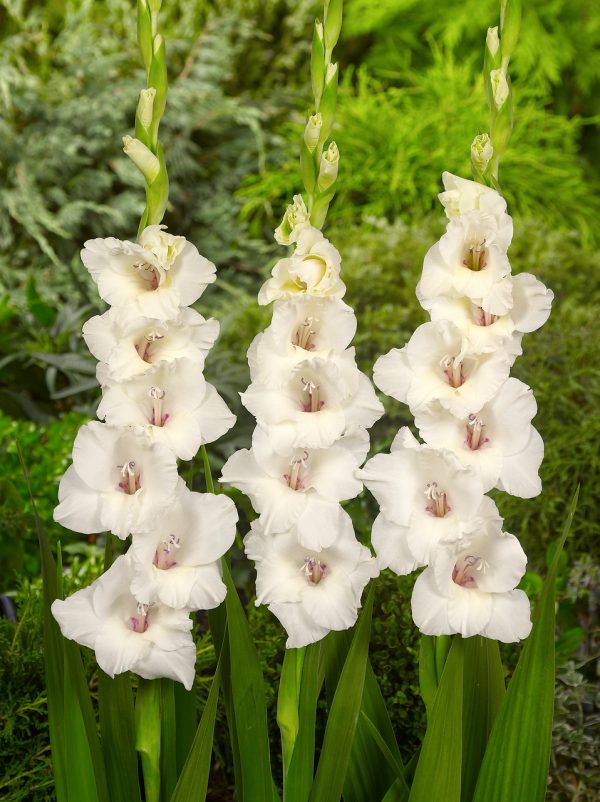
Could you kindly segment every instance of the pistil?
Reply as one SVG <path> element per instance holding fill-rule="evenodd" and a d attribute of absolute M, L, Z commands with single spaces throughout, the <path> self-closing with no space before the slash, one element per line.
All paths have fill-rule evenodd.
<path fill-rule="evenodd" d="M 485 239 L 481 242 L 473 245 L 468 249 L 467 255 L 462 264 L 471 270 L 476 272 L 482 270 L 487 264 L 486 260 Z"/>
<path fill-rule="evenodd" d="M 478 450 L 480 447 L 489 442 L 489 438 L 485 437 L 483 431 L 485 427 L 485 424 L 482 419 L 471 413 L 468 418 L 466 426 L 466 445 L 472 450 Z"/>
<path fill-rule="evenodd" d="M 324 577 L 327 570 L 327 565 L 316 558 L 311 557 L 307 557 L 301 569 L 302 572 L 310 583 L 316 585 L 320 583 Z"/>
<path fill-rule="evenodd" d="M 311 337 L 317 332 L 312 328 L 313 321 L 313 317 L 307 317 L 301 325 L 297 329 L 292 339 L 292 344 L 308 351 L 314 350 L 315 346 L 311 339 Z"/>
<path fill-rule="evenodd" d="M 477 588 L 477 583 L 473 575 L 474 571 L 485 571 L 485 565 L 483 561 L 479 556 L 467 555 L 459 559 L 453 568 L 452 577 L 453 582 L 461 587 L 468 588 Z"/>
<path fill-rule="evenodd" d="M 116 467 L 121 471 L 122 481 L 118 483 L 118 487 L 125 493 L 129 495 L 133 495 L 140 489 L 141 483 L 141 477 L 138 470 L 136 468 L 136 463 L 132 460 Z"/>
<path fill-rule="evenodd" d="M 155 290 L 158 288 L 160 281 L 160 276 L 158 270 L 152 265 L 145 262 L 137 262 L 132 265 L 133 268 L 139 272 L 143 280 L 148 283 L 150 290 Z"/>
<path fill-rule="evenodd" d="M 293 458 L 290 463 L 291 469 L 289 475 L 288 473 L 284 474 L 284 478 L 287 484 L 291 489 L 300 491 L 304 490 L 304 483 L 301 474 L 301 469 L 307 467 L 308 452 L 306 450 L 301 458 Z"/>
<path fill-rule="evenodd" d="M 451 357 L 447 355 L 441 360 L 440 364 L 447 379 L 449 385 L 454 388 L 460 387 L 465 381 L 465 377 L 461 355 Z"/>
<path fill-rule="evenodd" d="M 162 388 L 158 387 L 152 386 L 148 393 L 153 402 L 153 410 L 150 419 L 151 425 L 162 427 L 167 421 L 169 417 L 168 413 L 163 414 L 162 407 L 162 403 L 166 393 Z"/>
<path fill-rule="evenodd" d="M 151 363 L 151 349 L 152 345 L 155 341 L 163 339 L 164 335 L 157 331 L 153 331 L 146 334 L 142 342 L 135 344 L 135 349 L 142 360 L 148 363 Z"/>
<path fill-rule="evenodd" d="M 148 613 L 150 605 L 138 603 L 137 608 L 137 614 L 130 617 L 129 623 L 130 629 L 138 633 L 143 633 L 147 631 L 149 625 L 148 618 Z"/>
<path fill-rule="evenodd" d="M 157 548 L 153 561 L 153 563 L 158 569 L 167 570 L 178 564 L 173 558 L 173 550 L 181 547 L 180 539 L 173 534 L 170 534 L 169 537 L 162 541 L 162 547 Z"/>
<path fill-rule="evenodd" d="M 318 412 L 324 407 L 324 401 L 321 400 L 319 396 L 319 385 L 311 381 L 313 380 L 306 380 L 301 377 L 301 382 L 303 387 L 303 391 L 308 394 L 308 400 L 302 403 L 303 412 Z"/>
<path fill-rule="evenodd" d="M 433 515 L 435 517 L 445 517 L 451 510 L 446 493 L 438 488 L 438 484 L 435 482 L 428 483 L 425 490 L 426 499 L 431 502 L 426 508 L 426 511 Z"/>

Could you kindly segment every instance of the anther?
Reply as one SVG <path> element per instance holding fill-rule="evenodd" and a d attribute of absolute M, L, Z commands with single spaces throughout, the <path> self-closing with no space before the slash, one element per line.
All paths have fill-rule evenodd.
<path fill-rule="evenodd" d="M 436 517 L 443 517 L 451 511 L 451 508 L 448 503 L 447 494 L 443 491 L 438 489 L 438 485 L 436 481 L 426 484 L 425 494 L 426 498 L 432 503 L 426 507 L 426 511 Z"/>
<path fill-rule="evenodd" d="M 469 248 L 467 256 L 463 262 L 463 265 L 474 271 L 478 271 L 484 268 L 487 263 L 485 259 L 486 254 L 485 247 L 485 239 L 480 243 L 473 245 Z"/>
<path fill-rule="evenodd" d="M 163 414 L 162 407 L 162 402 L 166 394 L 162 388 L 153 386 L 149 389 L 148 394 L 153 402 L 153 409 L 150 421 L 151 424 L 157 426 L 163 426 L 169 418 L 169 414 Z"/>
<path fill-rule="evenodd" d="M 311 557 L 307 557 L 301 569 L 301 571 L 306 577 L 309 582 L 316 585 L 320 583 L 324 577 L 327 569 L 327 565 L 319 560 Z"/>
<path fill-rule="evenodd" d="M 136 470 L 136 463 L 133 461 L 129 461 L 124 464 L 117 466 L 121 473 L 123 479 L 117 486 L 129 495 L 134 495 L 140 487 L 140 478 L 139 474 Z"/>
<path fill-rule="evenodd" d="M 472 413 L 468 418 L 466 426 L 466 445 L 472 450 L 477 450 L 489 441 L 489 438 L 484 436 L 483 431 L 485 427 L 485 422 Z"/>

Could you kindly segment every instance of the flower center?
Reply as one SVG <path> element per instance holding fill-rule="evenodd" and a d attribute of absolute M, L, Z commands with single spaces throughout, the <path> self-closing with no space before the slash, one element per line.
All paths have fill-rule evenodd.
<path fill-rule="evenodd" d="M 313 322 L 313 317 L 307 317 L 301 325 L 296 330 L 292 338 L 292 344 L 308 351 L 316 349 L 313 341 L 312 343 L 311 337 L 316 334 L 316 330 L 311 329 Z"/>
<path fill-rule="evenodd" d="M 482 446 L 489 442 L 489 438 L 484 435 L 483 431 L 485 427 L 485 422 L 472 413 L 468 418 L 466 426 L 466 445 L 472 450 L 477 450 Z"/>
<path fill-rule="evenodd" d="M 305 397 L 300 404 L 304 412 L 317 412 L 321 410 L 326 402 L 320 399 L 319 390 L 319 385 L 310 380 L 306 380 L 303 378 L 300 379 Z"/>
<path fill-rule="evenodd" d="M 301 469 L 307 467 L 308 452 L 304 451 L 303 456 L 299 458 L 293 458 L 290 463 L 291 472 L 284 474 L 284 479 L 288 486 L 293 490 L 301 491 L 305 490 L 303 478 L 301 475 Z"/>
<path fill-rule="evenodd" d="M 143 633 L 147 631 L 149 625 L 148 618 L 148 612 L 151 605 L 138 603 L 137 608 L 137 614 L 130 617 L 129 622 L 129 628 L 135 632 L 139 633 Z"/>
<path fill-rule="evenodd" d="M 169 413 L 163 413 L 162 407 L 162 403 L 166 393 L 162 388 L 153 386 L 148 391 L 148 396 L 152 399 L 153 409 L 149 420 L 151 425 L 162 427 L 166 423 L 169 418 Z"/>
<path fill-rule="evenodd" d="M 469 269 L 476 272 L 484 269 L 487 263 L 486 258 L 485 239 L 479 243 L 475 243 L 468 249 L 464 260 L 463 261 L 463 265 Z"/>
<path fill-rule="evenodd" d="M 449 385 L 454 388 L 460 387 L 466 381 L 462 360 L 462 354 L 454 357 L 451 357 L 447 355 L 443 357 L 440 363 Z"/>
<path fill-rule="evenodd" d="M 129 495 L 133 495 L 141 488 L 141 477 L 134 461 L 131 460 L 122 465 L 118 465 L 122 479 L 118 484 L 118 487 L 125 493 Z"/>
<path fill-rule="evenodd" d="M 498 316 L 485 311 L 481 307 L 477 307 L 475 314 L 475 323 L 479 326 L 486 327 L 491 325 L 497 321 Z"/>
<path fill-rule="evenodd" d="M 461 587 L 468 588 L 476 588 L 477 584 L 473 574 L 476 570 L 480 572 L 485 571 L 485 562 L 479 557 L 471 555 L 467 555 L 460 558 L 456 563 L 453 569 L 452 576 L 453 582 Z"/>
<path fill-rule="evenodd" d="M 327 565 L 319 560 L 312 557 L 307 557 L 300 571 L 306 576 L 308 582 L 316 585 L 320 583 L 326 574 L 327 569 Z"/>
<path fill-rule="evenodd" d="M 157 269 L 152 265 L 148 263 L 140 261 L 133 264 L 132 266 L 137 272 L 142 284 L 143 288 L 152 291 L 157 289 L 160 283 L 160 275 Z"/>
<path fill-rule="evenodd" d="M 162 541 L 162 545 L 157 548 L 153 559 L 153 563 L 156 568 L 163 570 L 167 570 L 178 564 L 173 557 L 173 551 L 181 547 L 180 539 L 173 534 L 170 534 L 166 539 Z"/>
<path fill-rule="evenodd" d="M 430 503 L 425 510 L 435 517 L 444 517 L 453 509 L 449 506 L 447 495 L 444 491 L 439 489 L 436 481 L 428 483 L 425 490 L 425 496 Z"/>
<path fill-rule="evenodd" d="M 142 360 L 150 364 L 152 360 L 152 355 L 151 350 L 153 343 L 164 338 L 164 335 L 157 331 L 153 331 L 146 334 L 140 342 L 135 344 L 135 349 Z"/>

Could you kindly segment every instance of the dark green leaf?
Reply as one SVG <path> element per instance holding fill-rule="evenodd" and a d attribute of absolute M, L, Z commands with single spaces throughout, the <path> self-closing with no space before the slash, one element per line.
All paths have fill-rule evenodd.
<path fill-rule="evenodd" d="M 138 777 L 138 768 L 135 744 L 135 731 L 133 697 L 129 672 L 111 678 L 99 669 L 98 674 L 98 696 L 101 738 L 111 802 L 140 802 L 140 791 Z"/>
<path fill-rule="evenodd" d="M 367 665 L 373 598 L 373 588 L 370 589 L 365 606 L 361 613 L 347 657 L 339 679 L 329 714 L 321 753 L 315 779 L 310 797 L 310 802 L 338 802 L 342 794 L 361 705 Z"/>
<path fill-rule="evenodd" d="M 535 609 L 533 630 L 526 642 L 491 734 L 480 772 L 473 802 L 544 802 L 550 757 L 554 699 L 555 667 L 555 581 L 560 562 L 562 548 L 569 532 L 577 503 L 579 487 L 572 498 L 558 547 Z"/>
<path fill-rule="evenodd" d="M 177 728 L 174 689 L 175 682 L 171 679 L 161 678 L 160 683 L 161 732 L 160 755 L 161 799 L 166 800 L 170 799 L 177 782 L 177 743 L 178 732 Z"/>
<path fill-rule="evenodd" d="M 140 755 L 144 784 L 144 796 L 145 802 L 159 802 L 161 789 L 160 766 L 161 715 L 160 713 L 161 703 L 160 681 L 140 678 L 138 688 L 135 705 L 135 717 L 136 749 Z"/>
<path fill-rule="evenodd" d="M 461 637 L 455 637 L 443 671 L 430 716 L 409 797 L 409 802 L 460 802 L 461 794 L 462 724 L 463 679 L 463 643 Z"/>

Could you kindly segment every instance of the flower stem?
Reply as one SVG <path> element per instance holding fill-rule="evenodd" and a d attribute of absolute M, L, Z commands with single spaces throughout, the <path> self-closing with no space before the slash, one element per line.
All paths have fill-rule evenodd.
<path fill-rule="evenodd" d="M 305 648 L 298 649 L 286 649 L 281 673 L 277 705 L 277 721 L 281 734 L 284 775 L 286 780 L 299 728 L 299 703 L 301 683 L 305 652 Z"/>
<path fill-rule="evenodd" d="M 159 680 L 148 680 L 140 678 L 137 692 L 135 712 L 136 749 L 140 755 L 144 784 L 145 796 L 145 802 L 159 802 L 161 785 L 160 771 L 161 709 L 161 686 Z"/>

